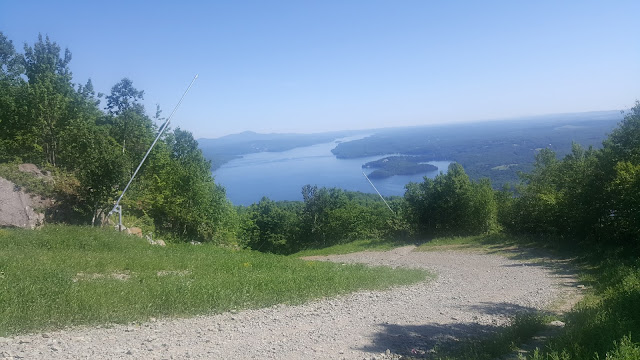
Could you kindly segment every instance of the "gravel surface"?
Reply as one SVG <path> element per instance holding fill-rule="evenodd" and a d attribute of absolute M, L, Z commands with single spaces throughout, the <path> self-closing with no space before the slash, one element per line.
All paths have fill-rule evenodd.
<path fill-rule="evenodd" d="M 157 320 L 139 325 L 119 325 L 74 329 L 38 334 L 0 338 L 0 358 L 51 359 L 89 358 L 94 359 L 181 359 L 185 358 L 212 359 L 392 359 L 411 354 L 419 355 L 429 351 L 434 345 L 467 336 L 475 336 L 495 330 L 496 326 L 506 324 L 509 316 L 519 312 L 546 308 L 563 293 L 571 290 L 573 275 L 566 273 L 561 275 L 546 267 L 511 260 L 501 256 L 459 251 L 413 252 L 413 247 L 405 247 L 386 252 L 369 252 L 313 258 L 341 262 L 361 262 L 366 264 L 425 268 L 437 273 L 437 279 L 407 287 L 400 287 L 385 291 L 364 291 L 296 306 L 281 306 L 184 319 Z"/>

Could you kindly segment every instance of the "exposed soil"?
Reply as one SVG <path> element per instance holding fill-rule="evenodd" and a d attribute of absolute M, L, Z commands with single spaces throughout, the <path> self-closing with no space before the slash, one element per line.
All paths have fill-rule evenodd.
<path fill-rule="evenodd" d="M 297 306 L 282 305 L 258 310 L 250 310 L 184 319 L 165 319 L 137 325 L 120 325 L 73 329 L 40 334 L 0 338 L 0 358 L 55 359 L 89 358 L 94 359 L 183 359 L 391 359 L 406 355 L 418 356 L 429 353 L 434 346 L 465 337 L 489 334 L 508 322 L 509 317 L 519 312 L 549 309 L 575 297 L 575 276 L 566 266 L 551 266 L 466 251 L 415 252 L 413 247 L 404 247 L 386 252 L 364 252 L 345 255 L 316 257 L 312 259 L 347 263 L 356 262 L 379 265 L 425 268 L 437 273 L 437 279 L 409 286 L 383 291 L 364 291 L 329 299 L 324 299 Z"/>

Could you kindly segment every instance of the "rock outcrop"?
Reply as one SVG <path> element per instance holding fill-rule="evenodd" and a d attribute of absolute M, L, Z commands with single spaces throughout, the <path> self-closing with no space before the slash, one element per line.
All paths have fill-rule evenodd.
<path fill-rule="evenodd" d="M 44 214 L 34 211 L 34 205 L 39 204 L 39 197 L 27 193 L 22 190 L 12 182 L 0 177 L 0 227 L 16 227 L 33 229 L 43 224 L 44 220 Z"/>

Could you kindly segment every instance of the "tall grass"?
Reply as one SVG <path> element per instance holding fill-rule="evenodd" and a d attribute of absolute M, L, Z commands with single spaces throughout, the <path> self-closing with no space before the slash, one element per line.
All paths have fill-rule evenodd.
<path fill-rule="evenodd" d="M 530 357 L 535 360 L 550 359 L 556 360 L 591 359 L 640 359 L 640 299 L 640 259 L 627 259 L 616 256 L 612 258 L 606 258 L 597 261 L 590 258 L 591 269 L 585 273 L 584 279 L 588 281 L 592 287 L 592 292 L 581 301 L 566 317 L 566 325 L 564 333 L 559 337 L 550 342 L 546 348 Z"/>
<path fill-rule="evenodd" d="M 64 226 L 49 226 L 37 231 L 0 229 L 0 335 L 46 330 L 81 324 L 141 322 L 152 317 L 181 316 L 215 313 L 233 309 L 264 307 L 279 303 L 296 304 L 312 299 L 340 294 L 362 289 L 381 289 L 396 285 L 403 285 L 425 280 L 427 275 L 425 271 L 303 261 L 295 258 L 241 250 L 224 249 L 211 245 L 178 244 L 165 247 L 150 246 L 143 240 L 104 229 Z"/>

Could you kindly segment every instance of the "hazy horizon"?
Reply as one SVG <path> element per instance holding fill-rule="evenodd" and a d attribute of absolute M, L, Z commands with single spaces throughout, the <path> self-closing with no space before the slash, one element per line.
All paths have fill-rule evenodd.
<path fill-rule="evenodd" d="M 544 114 L 532 115 L 510 118 L 482 119 L 466 121 L 450 122 L 436 122 L 424 124 L 410 125 L 402 125 L 374 128 L 344 129 L 337 129 L 325 131 L 309 132 L 262 132 L 251 130 L 246 130 L 235 133 L 226 134 L 215 137 L 195 137 L 199 140 L 204 139 L 217 139 L 229 136 L 239 135 L 245 133 L 249 133 L 261 135 L 306 135 L 330 133 L 355 132 L 360 132 L 384 130 L 399 128 L 418 128 L 434 126 L 453 125 L 478 124 L 486 123 L 503 122 L 559 120 L 558 117 L 569 116 L 574 116 L 584 114 L 598 114 L 607 115 L 606 119 L 597 119 L 589 118 L 584 120 L 590 121 L 607 120 L 614 116 L 616 117 L 621 116 L 620 111 L 626 111 L 629 109 L 622 109 L 618 110 L 607 110 L 576 112 L 571 112 L 552 114 Z"/>

